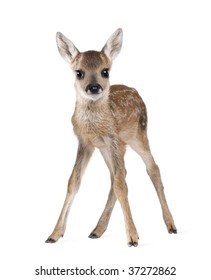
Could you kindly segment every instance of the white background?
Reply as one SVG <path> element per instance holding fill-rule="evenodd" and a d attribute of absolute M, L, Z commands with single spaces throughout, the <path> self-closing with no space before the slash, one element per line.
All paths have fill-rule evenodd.
<path fill-rule="evenodd" d="M 168 1 L 134 1 L 96 0 L 64 1 L 26 1 L 19 1 L 1 1 L 0 8 L 0 190 L 0 216 L 1 226 L 0 231 L 1 279 L 82 279 L 82 277 L 35 276 L 35 269 L 40 267 L 87 268 L 91 265 L 97 268 L 118 268 L 126 271 L 118 278 L 137 279 L 142 276 L 127 276 L 127 268 L 131 266 L 176 266 L 177 276 L 166 276 L 166 279 L 205 279 L 210 277 L 210 207 L 210 145 L 211 41 L 211 9 L 208 1 Z M 122 212 L 119 205 L 115 207 L 108 229 L 101 239 L 95 240 L 87 238 L 97 221 L 104 207 L 109 189 L 109 174 L 97 150 L 93 157 L 83 179 L 81 188 L 73 204 L 64 238 L 54 245 L 43 243 L 53 229 L 61 209 L 66 191 L 67 181 L 74 163 L 77 146 L 77 141 L 72 131 L 71 118 L 74 108 L 75 96 L 73 84 L 74 78 L 68 66 L 58 53 L 55 40 L 56 31 L 60 31 L 70 38 L 81 51 L 92 49 L 100 50 L 108 38 L 118 27 L 122 27 L 124 32 L 124 41 L 122 51 L 114 63 L 111 75 L 111 83 L 123 83 L 137 88 L 147 105 L 149 118 L 149 136 L 152 152 L 160 168 L 165 188 L 167 199 L 178 229 L 178 235 L 169 235 L 164 225 L 157 197 L 140 158 L 129 149 L 126 156 L 127 178 L 129 189 L 129 199 L 135 223 L 140 235 L 139 248 L 127 248 Z M 157 276 L 144 276 L 148 279 L 164 279 Z M 102 277 L 96 279 L 111 279 L 115 277 Z"/>

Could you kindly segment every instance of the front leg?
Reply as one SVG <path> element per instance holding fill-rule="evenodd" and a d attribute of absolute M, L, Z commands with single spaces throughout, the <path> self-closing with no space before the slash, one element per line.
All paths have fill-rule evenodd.
<path fill-rule="evenodd" d="M 79 143 L 78 150 L 75 164 L 72 173 L 68 182 L 68 186 L 66 196 L 62 210 L 56 225 L 52 233 L 48 238 L 45 243 L 53 243 L 57 241 L 60 237 L 63 237 L 65 230 L 69 211 L 74 198 L 79 188 L 81 180 L 81 178 L 90 158 L 93 152 L 93 147 L 83 145 L 80 141 Z"/>

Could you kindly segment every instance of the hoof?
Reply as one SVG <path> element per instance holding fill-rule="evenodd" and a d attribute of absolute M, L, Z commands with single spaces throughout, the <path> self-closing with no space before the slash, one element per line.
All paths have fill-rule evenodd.
<path fill-rule="evenodd" d="M 95 234 L 93 233 L 92 233 L 88 236 L 88 237 L 92 239 L 95 239 L 99 237 Z"/>
<path fill-rule="evenodd" d="M 169 232 L 170 234 L 174 233 L 172 234 L 177 234 L 177 229 L 171 229 L 173 228 L 169 229 L 168 233 Z"/>
<path fill-rule="evenodd" d="M 128 245 L 130 247 L 134 246 L 135 247 L 139 246 L 138 245 L 138 242 L 129 242 Z"/>
<path fill-rule="evenodd" d="M 44 242 L 47 243 L 55 243 L 57 241 L 53 240 L 55 239 L 49 238 Z"/>

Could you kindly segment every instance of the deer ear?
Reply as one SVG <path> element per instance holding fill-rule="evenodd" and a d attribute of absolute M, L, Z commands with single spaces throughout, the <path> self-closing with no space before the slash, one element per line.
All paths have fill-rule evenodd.
<path fill-rule="evenodd" d="M 72 42 L 61 33 L 59 32 L 57 32 L 56 36 L 57 46 L 59 51 L 61 55 L 68 63 L 72 63 L 72 62 L 74 59 L 79 53 L 78 49 L 75 46 Z"/>
<path fill-rule="evenodd" d="M 121 49 L 122 45 L 123 36 L 123 32 L 121 28 L 119 28 L 111 35 L 102 50 L 111 60 L 115 59 L 116 57 L 119 53 Z"/>

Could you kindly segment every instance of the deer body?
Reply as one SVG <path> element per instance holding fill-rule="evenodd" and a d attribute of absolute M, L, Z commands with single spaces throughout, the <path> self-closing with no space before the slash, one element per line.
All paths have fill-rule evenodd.
<path fill-rule="evenodd" d="M 76 75 L 75 90 L 76 88 L 76 102 L 75 111 L 72 118 L 73 127 L 74 131 L 78 138 L 78 150 L 75 165 L 69 180 L 66 198 L 58 221 L 53 232 L 45 242 L 51 243 L 55 242 L 64 234 L 68 215 L 71 204 L 79 188 L 82 175 L 95 148 L 99 149 L 110 171 L 111 183 L 111 188 L 105 208 L 95 228 L 91 233 L 89 237 L 94 238 L 100 237 L 106 229 L 114 206 L 117 199 L 120 202 L 124 217 L 127 237 L 128 246 L 138 246 L 138 234 L 133 221 L 128 201 L 127 195 L 128 191 L 125 179 L 126 173 L 124 162 L 124 157 L 126 145 L 130 145 L 142 158 L 146 165 L 147 171 L 154 185 L 160 201 L 164 219 L 169 233 L 176 233 L 176 228 L 165 198 L 163 187 L 158 166 L 156 164 L 151 153 L 147 136 L 147 114 L 145 105 L 143 101 L 136 90 L 123 85 L 109 85 L 109 72 L 112 65 L 112 61 L 120 51 L 122 43 L 122 30 L 118 29 L 109 39 L 101 52 L 91 51 L 80 53 L 73 43 L 63 35 L 57 32 L 57 43 L 60 53 L 63 57 L 70 65 Z"/>

